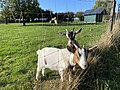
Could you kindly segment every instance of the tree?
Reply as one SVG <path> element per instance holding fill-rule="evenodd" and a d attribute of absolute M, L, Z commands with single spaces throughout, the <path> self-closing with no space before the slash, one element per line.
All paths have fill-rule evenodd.
<path fill-rule="evenodd" d="M 77 17 L 81 20 L 83 19 L 82 16 L 83 12 L 81 11 L 79 12 L 78 12 L 74 15 Z"/>
<path fill-rule="evenodd" d="M 96 0 L 95 5 L 94 3 L 93 9 L 98 8 L 107 8 L 105 9 L 111 8 L 112 5 L 111 4 L 110 2 L 109 4 L 110 0 Z"/>
<path fill-rule="evenodd" d="M 74 18 L 74 13 L 72 12 L 65 12 L 64 15 L 64 19 L 68 19 L 67 20 L 68 21 L 72 21 L 73 16 Z M 66 20 L 65 20 L 65 21 L 66 21 Z"/>
<path fill-rule="evenodd" d="M 34 18 L 40 16 L 39 14 L 41 13 L 41 8 L 39 6 L 38 0 L 1 0 L 0 2 L 2 7 L 3 6 L 4 6 L 3 9 L 2 13 L 4 14 L 2 16 L 6 17 L 6 22 L 8 17 L 9 17 L 10 19 L 11 15 L 14 20 L 21 18 L 20 17 L 22 13 L 23 23 L 24 27 L 25 25 L 26 20 L 30 20 L 30 19 L 34 20 Z"/>
<path fill-rule="evenodd" d="M 47 21 L 50 21 L 54 16 L 53 11 L 49 10 L 45 10 L 41 12 L 44 14 L 44 18 L 47 18 Z"/>
<path fill-rule="evenodd" d="M 100 7 L 105 8 L 107 9 L 107 13 L 110 14 L 110 10 L 109 10 L 111 7 L 111 14 L 110 17 L 111 15 L 110 20 L 109 30 L 112 31 L 114 19 L 115 17 L 114 18 L 115 14 L 115 10 L 116 4 L 116 0 L 107 0 L 101 1 L 103 0 L 98 0 L 94 3 L 96 4 L 92 7 L 95 8 L 102 8 Z"/>
<path fill-rule="evenodd" d="M 2 13 L 2 18 L 6 19 L 5 20 L 6 25 L 8 23 L 8 19 L 10 14 L 10 10 L 9 5 L 10 7 L 9 2 L 8 0 L 1 0 L 0 3 L 0 7 L 2 8 L 1 15 Z"/>
<path fill-rule="evenodd" d="M 22 11 L 23 25 L 24 27 L 25 25 L 25 23 L 27 19 L 30 20 L 30 17 L 33 21 L 36 15 L 37 17 L 38 13 L 37 11 L 39 11 L 38 8 L 39 10 L 39 5 L 38 0 L 18 0 L 16 1 L 20 1 L 15 4 L 18 5 L 19 8 L 17 9 L 20 9 L 21 13 Z M 18 10 L 18 11 L 19 11 L 19 10 Z"/>
<path fill-rule="evenodd" d="M 43 9 L 39 8 L 39 5 L 38 0 L 26 0 L 26 4 L 25 9 L 24 9 L 26 13 L 24 14 L 28 15 L 25 17 L 30 20 L 30 18 L 33 22 L 34 20 L 34 18 L 38 18 L 42 12 L 42 10 Z M 30 17 L 27 17 L 28 16 Z"/>
<path fill-rule="evenodd" d="M 65 13 L 55 13 L 55 18 L 56 16 L 59 21 L 63 21 Z"/>

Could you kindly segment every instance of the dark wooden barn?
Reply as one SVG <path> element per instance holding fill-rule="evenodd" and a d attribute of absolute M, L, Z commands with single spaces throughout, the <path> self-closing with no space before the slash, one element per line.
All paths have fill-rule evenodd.
<path fill-rule="evenodd" d="M 84 18 L 84 22 L 87 23 L 96 23 L 104 21 L 103 20 L 104 15 L 106 15 L 106 10 L 103 8 L 96 8 L 98 9 L 94 9 L 86 10 L 83 14 Z"/>

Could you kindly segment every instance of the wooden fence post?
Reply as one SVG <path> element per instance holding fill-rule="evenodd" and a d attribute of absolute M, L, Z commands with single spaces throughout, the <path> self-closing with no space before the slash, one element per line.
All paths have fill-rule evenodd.
<path fill-rule="evenodd" d="M 110 17 L 110 22 L 108 23 L 110 23 L 108 27 L 108 30 L 111 32 L 113 28 L 114 21 L 115 17 L 115 10 L 116 4 L 116 0 L 112 0 L 111 3 L 112 1 L 112 5 Z"/>

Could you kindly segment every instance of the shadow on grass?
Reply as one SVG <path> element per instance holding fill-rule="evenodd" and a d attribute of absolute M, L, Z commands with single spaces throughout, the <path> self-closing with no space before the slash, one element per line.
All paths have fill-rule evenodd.
<path fill-rule="evenodd" d="M 60 78 L 58 71 L 54 70 L 49 70 L 51 69 L 47 68 L 45 69 L 45 73 L 46 71 L 45 76 L 42 76 L 42 73 L 40 71 L 40 75 L 39 80 L 43 81 L 46 80 L 54 80 L 56 78 Z"/>

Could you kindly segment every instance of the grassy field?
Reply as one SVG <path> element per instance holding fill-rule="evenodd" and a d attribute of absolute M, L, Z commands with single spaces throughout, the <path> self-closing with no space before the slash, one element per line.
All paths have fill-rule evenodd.
<path fill-rule="evenodd" d="M 95 42 L 95 41 L 99 39 L 102 33 L 106 31 L 107 25 L 105 24 L 101 24 L 85 25 L 81 25 L 61 26 L 51 26 L 45 25 L 43 26 L 38 23 L 31 23 L 26 25 L 28 26 L 22 26 L 22 24 L 18 23 L 16 24 L 10 24 L 6 25 L 4 24 L 0 24 L 0 90 L 33 90 L 37 63 L 37 56 L 36 52 L 37 50 L 47 46 L 48 47 L 52 47 L 65 48 L 67 42 L 66 37 L 59 34 L 57 33 L 59 32 L 63 32 L 66 30 L 64 29 L 72 30 L 72 28 L 75 28 L 76 30 L 80 28 L 83 28 L 83 30 L 76 38 L 80 44 L 81 45 L 85 45 L 85 47 L 89 47 L 93 45 Z"/>

